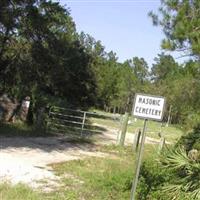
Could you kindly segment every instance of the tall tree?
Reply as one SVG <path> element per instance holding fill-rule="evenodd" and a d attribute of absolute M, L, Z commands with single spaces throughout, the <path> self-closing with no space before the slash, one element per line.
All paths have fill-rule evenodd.
<path fill-rule="evenodd" d="M 148 73 L 148 66 L 147 62 L 144 59 L 144 58 L 133 57 L 133 59 L 129 61 L 135 75 L 141 84 L 142 84 L 146 81 L 144 80 L 147 80 L 149 74 Z"/>
<path fill-rule="evenodd" d="M 163 54 L 158 54 L 158 58 L 157 56 L 154 60 L 156 62 L 152 65 L 151 72 L 151 76 L 152 80 L 156 83 L 159 83 L 167 79 L 171 78 L 175 78 L 177 74 L 178 73 L 180 68 L 178 64 L 178 63 L 175 62 L 174 58 L 170 55 L 166 55 L 162 53 Z"/>
<path fill-rule="evenodd" d="M 200 59 L 200 4 L 200 0 L 162 0 L 162 4 L 160 10 L 161 18 L 160 18 L 152 12 L 149 12 L 153 19 L 154 25 L 160 25 L 163 29 L 163 30 L 167 38 L 163 40 L 162 45 L 163 49 L 175 50 L 183 52 L 188 56 L 196 56 L 197 59 Z"/>
<path fill-rule="evenodd" d="M 94 103 L 95 91 L 95 81 L 93 77 L 93 73 L 89 65 L 91 56 L 85 50 L 84 46 L 82 46 L 75 28 L 75 24 L 72 19 L 68 10 L 64 8 L 57 3 L 45 0 L 33 0 L 29 1 L 23 0 L 0 1 L 1 10 L 0 17 L 0 38 L 2 45 L 0 48 L 0 90 L 19 97 L 26 95 L 34 96 L 34 99 L 40 99 L 46 95 L 62 98 L 74 103 L 78 103 L 81 105 Z"/>

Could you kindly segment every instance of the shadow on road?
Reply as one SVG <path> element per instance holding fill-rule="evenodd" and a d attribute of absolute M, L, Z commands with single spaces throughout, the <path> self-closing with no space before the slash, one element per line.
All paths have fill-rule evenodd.
<path fill-rule="evenodd" d="M 13 149 L 23 148 L 24 149 L 32 149 L 39 150 L 47 152 L 56 151 L 65 151 L 69 149 L 71 150 L 76 149 L 84 150 L 93 149 L 95 145 L 92 140 L 88 139 L 61 137 L 0 137 L 0 151 L 12 148 Z"/>

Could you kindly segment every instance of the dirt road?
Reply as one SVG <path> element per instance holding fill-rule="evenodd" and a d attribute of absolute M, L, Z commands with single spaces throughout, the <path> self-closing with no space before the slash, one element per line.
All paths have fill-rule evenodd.
<path fill-rule="evenodd" d="M 0 182 L 8 181 L 14 184 L 21 182 L 29 185 L 34 188 L 39 188 L 45 191 L 50 191 L 57 186 L 59 187 L 59 177 L 55 175 L 51 167 L 47 165 L 52 163 L 61 162 L 76 159 L 82 159 L 89 156 L 99 156 L 103 157 L 107 154 L 97 151 L 95 147 L 97 145 L 112 144 L 116 144 L 117 130 L 113 129 L 109 129 L 101 134 L 95 136 L 95 144 L 91 144 L 87 143 L 81 144 L 72 143 L 68 142 L 66 137 L 27 137 L 29 138 L 18 137 L 8 138 L 4 137 L 0 137 Z M 134 135 L 128 133 L 126 139 L 126 143 L 131 144 L 133 140 Z M 146 138 L 146 143 L 156 143 L 160 141 L 150 138 Z"/>

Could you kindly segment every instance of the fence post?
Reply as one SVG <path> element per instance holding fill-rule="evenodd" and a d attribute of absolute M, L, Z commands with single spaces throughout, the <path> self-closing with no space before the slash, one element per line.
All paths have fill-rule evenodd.
<path fill-rule="evenodd" d="M 170 105 L 168 116 L 167 123 L 166 122 L 166 127 L 168 127 L 171 120 L 171 117 L 172 105 Z"/>
<path fill-rule="evenodd" d="M 127 111 L 124 116 L 123 122 L 122 123 L 122 127 L 120 136 L 119 143 L 120 146 L 124 146 L 125 139 L 127 128 L 128 121 L 129 117 L 129 113 Z"/>
<path fill-rule="evenodd" d="M 165 144 L 165 138 L 163 137 L 161 137 L 159 145 L 158 153 L 161 153 Z"/>
<path fill-rule="evenodd" d="M 83 131 L 86 117 L 86 112 L 84 112 L 82 124 L 81 131 L 81 138 L 83 135 Z"/>
<path fill-rule="evenodd" d="M 48 133 L 50 129 L 49 125 L 50 121 L 49 123 L 51 115 L 51 111 L 53 107 L 52 105 L 49 109 L 48 114 L 48 118 L 47 116 L 46 123 L 45 132 Z"/>
<path fill-rule="evenodd" d="M 160 128 L 160 132 L 158 134 L 160 137 L 160 142 L 158 148 L 158 153 L 162 153 L 161 152 L 165 144 L 165 138 L 162 131 L 163 125 L 163 123 L 162 123 Z"/>
<path fill-rule="evenodd" d="M 119 145 L 120 138 L 122 125 L 123 121 L 123 115 L 120 115 L 119 130 L 118 128 L 117 136 L 117 140 L 116 144 Z"/>
<path fill-rule="evenodd" d="M 133 150 L 137 152 L 139 145 L 141 134 L 141 129 L 139 129 L 139 131 L 135 133 L 133 145 Z"/>

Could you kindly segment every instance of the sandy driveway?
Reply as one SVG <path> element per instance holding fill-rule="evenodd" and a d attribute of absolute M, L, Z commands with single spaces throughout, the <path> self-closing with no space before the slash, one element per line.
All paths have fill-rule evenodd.
<path fill-rule="evenodd" d="M 40 137 L 36 138 L 4 138 L 0 137 L 0 181 L 8 181 L 14 184 L 21 182 L 29 185 L 34 188 L 42 187 L 41 189 L 46 190 L 51 190 L 52 186 L 55 188 L 56 185 L 59 185 L 59 177 L 55 176 L 51 168 L 46 165 L 53 163 L 71 160 L 76 159 L 83 158 L 87 156 L 105 156 L 103 153 L 95 151 L 93 145 L 89 144 L 80 145 L 76 144 L 71 144 L 64 139 L 66 138 L 60 138 L 52 137 L 44 138 Z M 48 184 L 44 181 L 48 179 Z M 42 182 L 39 181 L 42 180 Z"/>
<path fill-rule="evenodd" d="M 95 136 L 97 143 L 95 144 L 74 144 L 67 142 L 66 137 L 36 137 L 38 138 L 31 137 L 27 138 L 19 137 L 8 138 L 4 137 L 0 137 L 0 181 L 8 181 L 14 184 L 21 182 L 29 185 L 34 188 L 39 188 L 48 191 L 57 186 L 59 186 L 59 177 L 56 176 L 48 165 L 48 164 L 76 159 L 82 159 L 89 156 L 106 156 L 106 154 L 99 152 L 95 150 L 95 145 L 108 144 L 116 143 L 117 134 L 117 130 L 114 129 L 110 130 L 109 130 L 99 135 Z M 133 134 L 127 134 L 126 143 L 133 143 Z M 159 142 L 150 138 L 146 138 L 146 143 L 155 143 Z"/>

